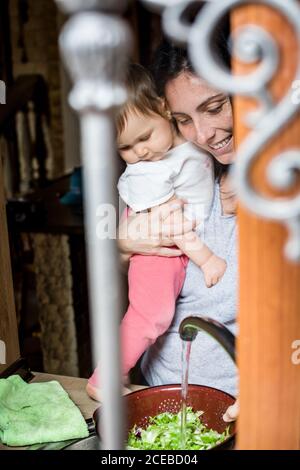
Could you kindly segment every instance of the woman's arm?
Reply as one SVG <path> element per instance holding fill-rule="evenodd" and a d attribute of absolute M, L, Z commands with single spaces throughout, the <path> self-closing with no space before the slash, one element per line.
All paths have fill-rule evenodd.
<path fill-rule="evenodd" d="M 175 248 L 169 248 L 174 246 L 173 236 L 179 236 L 190 231 L 195 227 L 195 222 L 185 220 L 181 223 L 177 223 L 177 218 L 172 217 L 175 212 L 183 209 L 184 201 L 177 199 L 173 199 L 159 206 L 155 207 L 150 212 L 136 214 L 130 211 L 128 217 L 123 218 L 120 224 L 118 234 L 118 245 L 120 250 L 122 267 L 127 270 L 130 257 L 134 254 L 151 255 L 171 257 L 182 255 L 182 250 Z"/>

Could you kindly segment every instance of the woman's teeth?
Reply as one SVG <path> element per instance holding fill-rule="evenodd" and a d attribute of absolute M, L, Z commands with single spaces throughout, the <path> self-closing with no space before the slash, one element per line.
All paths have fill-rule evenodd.
<path fill-rule="evenodd" d="M 224 147 L 228 144 L 231 139 L 231 136 L 228 137 L 217 144 L 215 145 L 210 145 L 211 148 L 215 150 L 216 150 L 220 149 Z"/>

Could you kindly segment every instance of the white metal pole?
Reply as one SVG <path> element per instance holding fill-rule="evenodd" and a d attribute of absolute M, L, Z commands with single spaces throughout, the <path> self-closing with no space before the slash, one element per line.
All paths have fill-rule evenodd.
<path fill-rule="evenodd" d="M 119 326 L 122 305 L 118 255 L 115 237 L 111 238 L 115 230 L 117 209 L 116 169 L 117 165 L 115 145 L 114 118 L 114 109 L 122 104 L 127 96 L 121 83 L 125 71 L 130 42 L 130 35 L 128 29 L 121 19 L 115 16 L 93 11 L 78 13 L 80 0 L 76 0 L 76 14 L 66 23 L 60 36 L 60 44 L 62 55 L 73 80 L 74 87 L 70 95 L 70 104 L 79 113 L 81 129 L 81 149 L 84 171 L 84 199 L 86 238 L 88 261 L 90 306 L 93 349 L 95 366 L 100 359 L 100 381 L 103 400 L 101 426 L 101 448 L 111 450 L 122 449 L 124 445 L 121 387 Z M 107 218 L 111 234 L 99 229 L 99 212 L 104 215 L 102 210 L 108 209 L 111 216 Z M 67 1 L 66 7 L 69 13 L 71 4 Z M 91 3 L 101 5 L 101 1 L 97 2 L 93 0 Z M 60 5 L 65 0 L 59 0 Z"/>
<path fill-rule="evenodd" d="M 97 212 L 101 206 L 111 206 L 115 211 L 116 203 L 116 180 L 114 172 L 116 156 L 114 149 L 114 135 L 111 120 L 106 114 L 89 113 L 81 117 L 81 144 L 83 160 L 84 177 L 86 243 L 88 253 L 89 275 L 89 283 L 92 339 L 94 364 L 100 359 L 100 378 L 99 383 L 103 399 L 101 425 L 102 449 L 123 449 L 123 413 L 120 401 L 121 393 L 119 347 L 119 327 L 121 312 L 120 285 L 118 266 L 119 262 L 115 240 L 107 239 L 101 239 L 96 226 L 98 221 Z M 115 225 L 116 219 L 111 218 L 111 223 Z"/>

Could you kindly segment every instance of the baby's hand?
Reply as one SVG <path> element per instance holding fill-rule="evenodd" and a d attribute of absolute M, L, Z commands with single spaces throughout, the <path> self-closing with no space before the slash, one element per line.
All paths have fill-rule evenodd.
<path fill-rule="evenodd" d="M 224 274 L 226 270 L 227 265 L 226 261 L 219 257 L 213 254 L 201 267 L 201 268 L 203 272 L 207 288 L 208 287 L 209 288 L 217 284 Z"/>

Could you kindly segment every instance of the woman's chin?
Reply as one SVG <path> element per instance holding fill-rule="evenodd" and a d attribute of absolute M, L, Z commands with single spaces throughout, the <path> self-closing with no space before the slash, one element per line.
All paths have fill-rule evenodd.
<path fill-rule="evenodd" d="M 234 163 L 235 159 L 235 153 L 232 149 L 232 151 L 225 154 L 221 156 L 218 156 L 214 155 L 215 159 L 220 163 L 224 165 L 228 165 Z"/>

